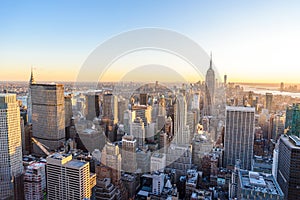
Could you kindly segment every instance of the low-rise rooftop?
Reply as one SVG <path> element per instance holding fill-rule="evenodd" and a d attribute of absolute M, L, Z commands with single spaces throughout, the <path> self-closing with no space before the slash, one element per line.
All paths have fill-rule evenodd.
<path fill-rule="evenodd" d="M 239 173 L 239 177 L 241 185 L 241 189 L 250 190 L 257 191 L 255 192 L 267 193 L 275 195 L 280 195 L 282 197 L 283 193 L 273 175 L 244 170 L 240 170 Z"/>

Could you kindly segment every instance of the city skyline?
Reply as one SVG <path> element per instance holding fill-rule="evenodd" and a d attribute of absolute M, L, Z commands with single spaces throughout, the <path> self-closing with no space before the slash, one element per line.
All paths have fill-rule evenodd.
<path fill-rule="evenodd" d="M 297 67 L 300 63 L 297 59 L 297 48 L 300 42 L 298 36 L 300 15 L 297 11 L 300 3 L 296 1 L 282 2 L 267 2 L 255 1 L 250 3 L 229 1 L 214 3 L 216 2 L 193 1 L 186 3 L 175 1 L 152 2 L 148 1 L 141 2 L 135 1 L 120 2 L 112 1 L 92 1 L 84 4 L 79 1 L 56 4 L 52 2 L 39 3 L 34 1 L 24 2 L 2 2 L 1 17 L 0 40 L 2 44 L 0 48 L 0 64 L 2 68 L 1 79 L 7 81 L 27 81 L 31 65 L 35 68 L 36 75 L 40 81 L 75 81 L 81 67 L 87 57 L 97 46 L 113 36 L 123 32 L 145 27 L 154 27 L 172 30 L 187 36 L 196 42 L 208 53 L 213 50 L 213 61 L 220 75 L 228 74 L 228 82 L 277 82 L 294 83 L 298 82 L 297 73 Z M 124 67 L 129 68 L 135 64 L 130 63 Z M 181 69 L 186 67 L 180 64 Z"/>
<path fill-rule="evenodd" d="M 43 199 L 129 200 L 138 199 L 195 200 L 206 199 L 210 200 L 255 199 L 282 200 L 298 199 L 300 192 L 300 93 L 298 47 L 300 43 L 300 2 L 295 0 L 281 1 L 241 1 L 167 0 L 161 1 L 141 0 L 95 0 L 51 1 L 41 2 L 34 0 L 22 1 L 0 1 L 0 94 L 0 199 L 28 200 Z"/>

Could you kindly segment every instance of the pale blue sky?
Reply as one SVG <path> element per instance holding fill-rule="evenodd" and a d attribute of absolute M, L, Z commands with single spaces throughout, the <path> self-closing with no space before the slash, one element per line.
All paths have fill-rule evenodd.
<path fill-rule="evenodd" d="M 237 81 L 298 82 L 300 71 L 299 47 L 300 43 L 300 1 L 269 1 L 263 0 L 247 1 L 185 0 L 137 0 L 119 1 L 113 0 L 83 1 L 6 1 L 2 0 L 0 4 L 0 63 L 1 69 L 0 80 L 28 80 L 31 65 L 35 66 L 38 80 L 75 80 L 80 67 L 89 54 L 102 42 L 119 33 L 133 29 L 145 27 L 157 27 L 171 29 L 188 36 L 195 41 L 208 52 L 213 51 L 215 64 L 220 74 L 226 73 L 230 81 Z"/>

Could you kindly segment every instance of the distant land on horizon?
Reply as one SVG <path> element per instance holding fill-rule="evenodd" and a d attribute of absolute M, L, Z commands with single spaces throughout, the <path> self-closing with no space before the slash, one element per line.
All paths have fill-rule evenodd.
<path fill-rule="evenodd" d="M 241 85 L 256 86 L 274 87 L 280 87 L 281 82 L 274 83 L 270 83 L 256 82 L 250 82 L 252 83 L 246 82 L 230 82 L 232 83 Z M 283 82 L 284 84 L 284 86 L 295 85 L 300 85 L 300 83 L 293 83 Z"/>
<path fill-rule="evenodd" d="M 232 81 L 228 81 L 228 83 L 233 83 L 239 85 L 255 86 L 274 87 L 280 87 L 281 82 L 266 83 L 262 82 L 243 82 L 237 81 L 239 82 Z M 75 83 L 78 81 L 51 81 L 37 80 L 37 83 Z M 30 81 L 22 81 L 18 80 L 14 81 L 10 80 L 8 81 L 4 80 L 0 80 L 0 84 L 15 83 L 27 83 Z M 296 83 L 284 82 L 284 86 L 295 85 L 300 85 L 300 83 Z M 122 81 L 125 83 L 135 82 L 138 83 L 144 83 L 140 81 Z M 118 82 L 110 81 L 112 82 L 106 81 L 100 83 L 116 83 Z M 97 82 L 93 82 L 85 81 L 81 83 L 95 83 Z M 179 83 L 177 82 L 166 82 L 169 83 Z M 160 83 L 164 83 L 165 82 L 157 81 Z M 193 83 L 197 83 L 195 82 L 190 82 Z M 147 81 L 146 81 L 144 82 L 149 82 Z M 152 81 L 150 82 L 155 82 L 153 81 Z M 79 81 L 78 83 L 80 83 Z"/>

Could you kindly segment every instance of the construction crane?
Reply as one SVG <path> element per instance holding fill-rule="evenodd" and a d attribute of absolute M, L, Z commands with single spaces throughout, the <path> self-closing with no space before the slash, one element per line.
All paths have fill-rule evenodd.
<path fill-rule="evenodd" d="M 46 149 L 48 149 L 50 148 L 45 145 L 41 143 L 36 139 L 33 137 L 31 139 L 33 143 L 35 143 L 48 157 L 50 154 L 50 152 Z"/>

